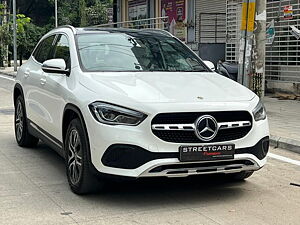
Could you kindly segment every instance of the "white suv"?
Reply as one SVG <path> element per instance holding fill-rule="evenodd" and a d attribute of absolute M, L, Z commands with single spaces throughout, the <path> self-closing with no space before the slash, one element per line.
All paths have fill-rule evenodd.
<path fill-rule="evenodd" d="M 65 158 L 67 176 L 72 191 L 78 194 L 84 194 L 102 186 L 106 175 L 131 178 L 164 176 L 169 177 L 182 177 L 201 174 L 226 173 L 230 178 L 245 179 L 265 165 L 269 144 L 269 128 L 264 106 L 253 92 L 237 83 L 214 72 L 190 49 L 169 33 L 159 30 L 135 30 L 125 29 L 75 28 L 68 25 L 53 30 L 44 36 L 38 44 L 29 60 L 19 69 L 14 90 L 15 118 L 15 131 L 17 143 L 21 146 L 28 147 L 34 146 L 41 140 L 48 144 Z"/>

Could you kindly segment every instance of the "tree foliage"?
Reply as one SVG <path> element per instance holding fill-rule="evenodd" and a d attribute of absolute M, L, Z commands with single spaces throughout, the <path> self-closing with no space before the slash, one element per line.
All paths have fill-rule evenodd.
<path fill-rule="evenodd" d="M 31 19 L 23 14 L 17 14 L 16 18 L 17 28 L 17 40 L 18 52 L 21 53 L 21 57 L 24 56 L 28 57 L 38 41 L 41 37 L 46 32 L 45 28 L 39 27 L 31 23 Z M 3 66 L 3 62 L 7 57 L 7 55 L 12 53 L 13 41 L 13 27 L 12 18 L 7 23 L 0 26 L 0 38 L 1 42 L 0 49 L 0 60 Z"/>
<path fill-rule="evenodd" d="M 0 38 L 1 42 L 0 46 L 0 56 L 1 66 L 3 66 L 3 62 L 6 58 L 9 52 L 8 53 L 9 48 L 6 46 L 12 46 L 13 44 L 13 40 L 12 36 L 13 30 L 13 25 L 12 20 L 8 20 L 11 22 L 8 22 L 0 26 Z M 27 48 L 25 32 L 25 27 L 29 24 L 31 19 L 22 14 L 18 14 L 16 17 L 17 30 L 17 42 L 20 49 L 25 47 L 26 46 Z"/>
<path fill-rule="evenodd" d="M 93 26 L 92 25 L 107 23 L 108 19 L 107 18 L 107 8 L 113 7 L 113 0 L 58 0 L 58 25 L 71 25 L 77 27 Z M 53 16 L 49 20 L 54 20 L 54 4 L 55 0 L 48 0 L 50 5 L 53 10 Z"/>
<path fill-rule="evenodd" d="M 112 7 L 112 1 L 105 1 L 95 0 L 93 4 L 86 8 L 86 10 L 88 21 L 88 25 L 92 26 L 93 25 L 105 24 L 108 23 L 107 7 L 108 8 Z"/>
<path fill-rule="evenodd" d="M 28 58 L 40 38 L 54 27 L 54 8 L 55 0 L 18 0 L 17 9 L 18 13 L 17 18 L 17 36 L 18 52 L 21 53 L 20 57 Z M 113 0 L 58 0 L 58 25 L 72 25 L 76 27 L 81 27 L 90 26 L 107 23 L 108 22 L 107 13 L 107 9 L 113 6 Z M 9 52 L 12 53 L 13 40 L 12 36 L 13 32 L 12 19 L 10 15 L 9 22 L 0 26 L 0 66 Z M 1 4 L 0 3 L 0 17 L 5 5 Z"/>

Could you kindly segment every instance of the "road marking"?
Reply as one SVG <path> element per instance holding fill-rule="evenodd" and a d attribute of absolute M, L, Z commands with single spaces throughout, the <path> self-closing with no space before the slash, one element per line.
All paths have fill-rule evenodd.
<path fill-rule="evenodd" d="M 3 78 L 8 80 L 15 81 L 15 79 L 13 78 L 7 77 L 9 76 L 0 75 L 0 78 Z"/>
<path fill-rule="evenodd" d="M 282 156 L 271 153 L 268 153 L 268 157 L 269 157 L 282 161 L 292 164 L 299 166 L 300 166 L 300 161 L 292 159 Z"/>

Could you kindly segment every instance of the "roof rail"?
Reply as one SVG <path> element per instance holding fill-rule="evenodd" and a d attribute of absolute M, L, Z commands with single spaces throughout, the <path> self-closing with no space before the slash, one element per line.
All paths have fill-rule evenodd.
<path fill-rule="evenodd" d="M 76 28 L 72 27 L 74 26 L 68 25 L 64 25 L 57 27 L 54 29 L 67 28 L 71 29 L 74 34 L 76 34 L 77 31 Z"/>
<path fill-rule="evenodd" d="M 142 29 L 140 30 L 149 31 L 153 31 L 159 33 L 164 34 L 168 36 L 173 37 L 173 35 L 169 32 L 165 30 L 157 28 L 144 28 L 146 29 Z"/>

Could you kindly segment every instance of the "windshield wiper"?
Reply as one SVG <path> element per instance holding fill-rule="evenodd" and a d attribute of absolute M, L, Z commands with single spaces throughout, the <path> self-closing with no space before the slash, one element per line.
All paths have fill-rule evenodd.
<path fill-rule="evenodd" d="M 164 69 L 160 68 L 162 69 L 146 69 L 151 72 L 162 71 L 169 71 Z"/>
<path fill-rule="evenodd" d="M 129 36 L 128 40 L 135 48 L 138 44 L 134 38 L 130 37 Z"/>

